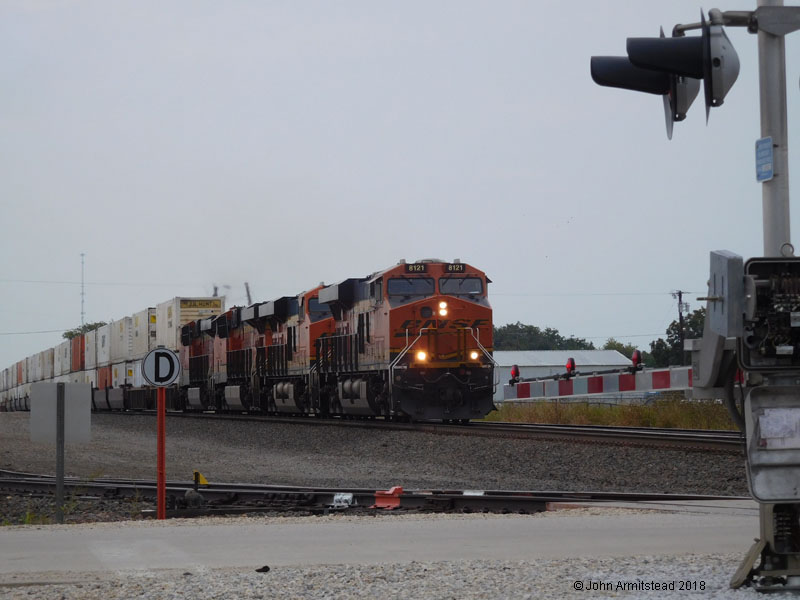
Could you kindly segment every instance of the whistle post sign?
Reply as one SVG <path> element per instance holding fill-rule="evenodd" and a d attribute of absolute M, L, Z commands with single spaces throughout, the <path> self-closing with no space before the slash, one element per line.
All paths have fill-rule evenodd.
<path fill-rule="evenodd" d="M 158 387 L 162 387 L 169 386 L 177 380 L 181 371 L 181 367 L 179 357 L 171 350 L 164 348 L 156 348 L 148 353 L 144 358 L 142 364 L 142 374 L 145 381 L 151 385 Z"/>

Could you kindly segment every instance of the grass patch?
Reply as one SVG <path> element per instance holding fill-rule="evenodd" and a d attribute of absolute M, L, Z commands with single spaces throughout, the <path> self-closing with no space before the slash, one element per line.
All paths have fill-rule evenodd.
<path fill-rule="evenodd" d="M 560 403 L 543 401 L 526 404 L 505 404 L 487 416 L 485 421 L 495 421 L 525 423 L 592 425 L 693 429 L 737 430 L 724 405 L 715 401 L 687 401 L 681 398 L 668 397 L 645 404 L 626 404 L 622 405 L 594 404 L 583 402 Z"/>

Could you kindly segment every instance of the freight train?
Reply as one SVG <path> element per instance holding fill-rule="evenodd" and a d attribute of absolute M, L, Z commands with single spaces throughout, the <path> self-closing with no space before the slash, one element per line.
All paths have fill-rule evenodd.
<path fill-rule="evenodd" d="M 0 372 L 0 410 L 29 409 L 30 384 L 40 381 L 90 383 L 94 410 L 142 410 L 155 406 L 155 390 L 146 386 L 141 376 L 141 359 L 150 350 L 160 345 L 180 353 L 182 378 L 167 390 L 167 409 L 181 411 L 254 412 L 268 414 L 333 416 L 462 422 L 483 417 L 494 409 L 492 398 L 498 382 L 492 352 L 492 311 L 488 299 L 488 279 L 482 271 L 465 263 L 432 259 L 400 263 L 366 277 L 346 279 L 333 285 L 320 285 L 300 294 L 225 310 L 224 297 L 176 298 L 104 326 L 32 356 Z"/>

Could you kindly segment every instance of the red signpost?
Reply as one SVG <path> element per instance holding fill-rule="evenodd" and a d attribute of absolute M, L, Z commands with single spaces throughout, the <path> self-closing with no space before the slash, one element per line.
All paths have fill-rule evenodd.
<path fill-rule="evenodd" d="M 181 370 L 179 358 L 175 353 L 163 347 L 160 347 L 149 352 L 142 361 L 142 375 L 146 382 L 157 387 L 157 519 L 166 519 L 166 452 L 165 448 L 166 392 L 165 388 L 177 380 Z"/>
<path fill-rule="evenodd" d="M 158 387 L 157 392 L 157 501 L 157 519 L 161 520 L 166 518 L 166 472 L 165 439 L 166 396 L 165 387 Z"/>

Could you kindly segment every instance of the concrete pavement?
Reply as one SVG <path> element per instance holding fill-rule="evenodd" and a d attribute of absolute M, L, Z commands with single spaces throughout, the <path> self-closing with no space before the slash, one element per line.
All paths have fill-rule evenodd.
<path fill-rule="evenodd" d="M 403 515 L 382 518 L 334 516 L 299 519 L 248 519 L 216 520 L 212 523 L 193 521 L 136 522 L 87 525 L 10 527 L 0 529 L 0 581 L 21 573 L 35 578 L 35 573 L 110 572 L 141 570 L 275 566 L 303 566 L 327 564 L 366 564 L 478 559 L 525 560 L 574 557 L 653 556 L 746 552 L 758 533 L 758 513 L 754 503 L 722 503 L 699 512 L 638 512 L 613 509 L 587 511 L 560 511 L 535 515 L 466 515 L 454 517 Z"/>

